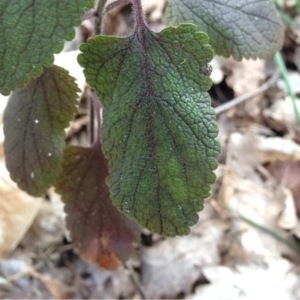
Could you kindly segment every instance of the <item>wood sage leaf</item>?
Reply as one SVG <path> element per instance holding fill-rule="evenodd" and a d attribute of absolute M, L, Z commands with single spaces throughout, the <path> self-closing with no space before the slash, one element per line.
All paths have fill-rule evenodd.
<path fill-rule="evenodd" d="M 57 66 L 53 66 L 49 68 L 45 68 L 43 73 L 37 78 L 33 80 L 25 87 L 17 90 L 10 96 L 8 104 L 4 114 L 4 130 L 5 138 L 4 147 L 7 167 L 11 177 L 18 185 L 22 189 L 34 196 L 39 196 L 45 194 L 47 190 L 54 182 L 61 169 L 61 165 L 65 146 L 65 134 L 64 129 L 67 127 L 77 111 L 76 105 L 79 91 L 74 78 L 70 76 L 68 72 L 62 68 Z"/>
<path fill-rule="evenodd" d="M 74 26 L 79 25 L 81 21 L 80 17 L 89 8 L 93 7 L 94 1 L 90 0 L 20 0 L 22 1 L 1 0 L 0 6 L 0 93 L 6 94 L 18 87 L 22 87 L 31 79 L 39 75 L 43 72 L 43 66 L 50 67 L 53 63 L 53 53 L 57 53 L 61 51 L 65 40 L 69 40 L 73 38 L 74 34 Z"/>
<path fill-rule="evenodd" d="M 211 81 L 207 75 L 207 63 L 212 59 L 213 53 L 206 34 L 198 31 L 194 25 L 186 24 L 178 27 L 170 27 L 157 34 L 142 26 L 130 37 L 124 38 L 101 36 L 93 38 L 81 46 L 82 53 L 78 59 L 84 70 L 88 83 L 95 88 L 104 107 L 103 114 L 103 149 L 111 167 L 110 185 L 112 202 L 140 224 L 155 232 L 167 235 L 187 234 L 190 226 L 197 222 L 197 212 L 203 208 L 203 200 L 210 194 L 210 186 L 215 180 L 214 170 L 217 166 L 216 158 L 219 153 L 219 143 L 215 140 L 218 132 L 214 111 L 210 104 L 211 100 L 207 92 L 211 85 Z"/>
<path fill-rule="evenodd" d="M 231 55 L 236 59 L 249 58 L 264 58 L 273 56 L 282 47 L 284 34 L 284 27 L 271 0 L 207 0 L 171 0 L 169 3 L 169 16 L 172 23 L 177 24 L 183 22 L 193 22 L 199 29 L 209 34 L 210 42 L 217 54 L 227 57 Z"/>

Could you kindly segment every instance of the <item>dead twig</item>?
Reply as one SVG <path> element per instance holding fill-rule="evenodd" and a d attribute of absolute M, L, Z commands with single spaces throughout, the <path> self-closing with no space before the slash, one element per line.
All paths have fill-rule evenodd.
<path fill-rule="evenodd" d="M 139 280 L 135 274 L 135 273 L 132 266 L 131 265 L 127 263 L 123 263 L 123 266 L 128 273 L 128 275 L 132 283 L 135 287 L 136 288 L 138 293 L 142 300 L 143 299 L 148 299 L 148 297 L 147 297 L 143 287 Z"/>
<path fill-rule="evenodd" d="M 246 101 L 251 99 L 256 96 L 266 91 L 272 87 L 277 81 L 281 73 L 277 70 L 267 81 L 258 88 L 255 90 L 235 98 L 228 102 L 215 108 L 215 112 L 217 116 L 240 104 Z"/>

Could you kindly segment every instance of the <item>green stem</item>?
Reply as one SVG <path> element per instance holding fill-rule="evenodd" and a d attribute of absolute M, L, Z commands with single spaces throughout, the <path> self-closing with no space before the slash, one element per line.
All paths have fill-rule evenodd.
<path fill-rule="evenodd" d="M 292 101 L 293 106 L 295 115 L 296 117 L 297 123 L 300 124 L 300 115 L 296 101 L 296 96 L 294 91 L 290 83 L 286 66 L 281 53 L 279 52 L 277 52 L 275 57 L 276 59 L 277 64 L 280 70 L 282 76 L 285 83 L 286 88 L 290 97 Z"/>
<path fill-rule="evenodd" d="M 295 21 L 286 13 L 283 11 L 280 5 L 279 0 L 273 0 L 273 2 L 277 9 L 277 11 L 281 18 L 283 22 L 292 27 L 295 25 Z"/>
<path fill-rule="evenodd" d="M 294 242 L 290 240 L 289 240 L 270 228 L 258 223 L 243 215 L 233 209 L 229 207 L 228 208 L 228 209 L 232 214 L 235 218 L 242 220 L 252 226 L 264 232 L 273 237 L 277 240 L 283 243 L 294 251 L 298 254 L 300 254 L 300 247 Z"/>

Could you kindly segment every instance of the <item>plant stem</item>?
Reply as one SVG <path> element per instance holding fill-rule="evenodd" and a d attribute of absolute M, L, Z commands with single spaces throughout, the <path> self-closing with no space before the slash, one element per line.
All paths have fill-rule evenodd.
<path fill-rule="evenodd" d="M 300 124 L 300 115 L 296 101 L 296 96 L 294 91 L 291 86 L 288 75 L 287 69 L 284 61 L 282 56 L 280 52 L 277 52 L 276 55 L 276 61 L 279 68 L 287 89 L 289 95 L 292 101 L 293 106 L 295 115 L 296 117 L 297 123 Z"/>
<path fill-rule="evenodd" d="M 141 27 L 145 27 L 146 22 L 145 24 L 144 14 L 143 12 L 141 0 L 132 0 L 132 3 L 134 8 L 136 19 L 136 29 L 140 28 Z"/>
<path fill-rule="evenodd" d="M 103 13 L 105 5 L 107 1 L 108 0 L 99 0 L 97 4 L 96 12 L 95 14 L 97 18 L 96 17 L 95 24 L 95 31 L 96 35 L 97 35 L 101 34 L 102 28 Z"/>
<path fill-rule="evenodd" d="M 93 112 L 96 117 L 96 122 L 97 124 L 96 129 L 97 127 L 96 133 L 96 137 L 94 143 L 94 144 L 98 144 L 101 145 L 101 129 L 102 125 L 101 112 L 101 104 L 98 98 L 95 93 L 95 92 L 92 91 L 91 94 L 91 100 L 92 104 Z"/>
<path fill-rule="evenodd" d="M 232 216 L 238 219 L 242 220 L 252 226 L 268 234 L 277 240 L 283 243 L 298 254 L 300 253 L 300 247 L 294 242 L 284 237 L 283 236 L 272 229 L 265 226 L 256 222 L 253 220 L 241 214 L 237 211 L 233 209 L 229 206 L 228 208 L 229 210 L 232 214 Z"/>

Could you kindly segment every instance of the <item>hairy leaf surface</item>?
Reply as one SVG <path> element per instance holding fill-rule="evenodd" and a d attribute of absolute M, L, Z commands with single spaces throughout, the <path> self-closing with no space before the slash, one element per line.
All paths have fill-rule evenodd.
<path fill-rule="evenodd" d="M 171 21 L 176 24 L 183 22 L 191 22 L 198 26 L 198 29 L 208 33 L 210 38 L 210 42 L 216 53 L 227 57 L 231 55 L 236 59 L 249 58 L 255 58 L 257 57 L 264 58 L 272 56 L 281 48 L 283 43 L 284 29 L 279 17 L 271 0 L 175 0 L 171 0 L 169 4 L 169 13 Z"/>
<path fill-rule="evenodd" d="M 75 82 L 75 79 L 69 75 L 67 71 L 57 66 L 53 66 L 49 68 L 45 68 L 43 73 L 37 78 L 31 81 L 26 87 L 13 92 L 10 98 L 4 114 L 4 128 L 5 140 L 4 145 L 6 160 L 6 164 L 12 178 L 18 185 L 22 189 L 32 195 L 37 196 L 45 194 L 48 188 L 52 185 L 60 171 L 65 145 L 64 136 L 65 138 L 64 128 L 66 128 L 76 112 L 76 107 L 79 90 Z"/>
<path fill-rule="evenodd" d="M 112 203 L 109 197 L 109 190 L 106 184 L 108 173 L 107 162 L 103 155 L 100 145 L 96 145 L 91 148 L 85 148 L 72 146 L 66 148 L 62 174 L 58 178 L 56 186 L 58 192 L 62 194 L 62 198 L 66 205 L 65 209 L 67 214 L 67 225 L 71 232 L 73 241 L 83 257 L 88 261 L 96 263 L 100 266 L 110 269 L 116 268 L 122 260 L 124 263 L 134 251 L 133 242 L 137 242 L 139 238 L 139 231 L 136 224 L 123 215 Z"/>
<path fill-rule="evenodd" d="M 212 59 L 213 53 L 206 34 L 197 31 L 194 25 L 182 25 L 176 28 L 170 27 L 157 34 L 144 27 L 140 27 L 133 35 L 127 38 L 107 37 L 96 37 L 81 46 L 83 53 L 79 57 L 79 62 L 84 67 L 87 80 L 96 90 L 104 106 L 103 119 L 103 142 L 104 152 L 111 165 L 111 191 L 113 202 L 142 225 L 153 231 L 168 235 L 187 234 L 190 226 L 197 222 L 197 212 L 203 208 L 203 199 L 209 196 L 210 186 L 215 180 L 214 170 L 217 165 L 216 157 L 219 152 L 219 144 L 215 139 L 218 133 L 214 111 L 210 105 L 210 98 L 207 92 L 212 82 L 207 76 L 207 63 Z"/>
<path fill-rule="evenodd" d="M 17 87 L 21 87 L 31 79 L 41 74 L 43 70 L 43 66 L 51 66 L 53 62 L 53 54 L 62 51 L 64 39 L 71 39 L 74 35 L 74 26 L 79 25 L 81 21 L 80 16 L 84 13 L 86 9 L 93 6 L 94 1 L 90 0 L 21 0 L 22 1 L 1 0 L 0 6 L 0 93 L 7 94 Z"/>

